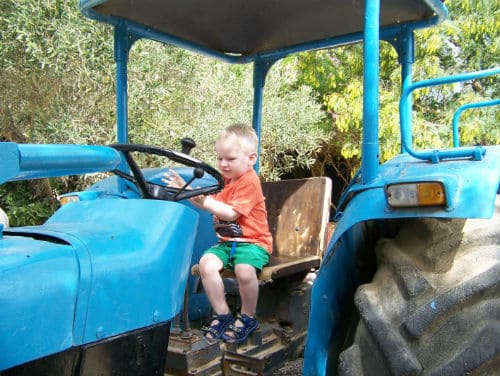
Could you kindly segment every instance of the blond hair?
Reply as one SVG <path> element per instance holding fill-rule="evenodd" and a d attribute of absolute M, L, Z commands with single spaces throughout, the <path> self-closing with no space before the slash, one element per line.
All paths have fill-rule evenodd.
<path fill-rule="evenodd" d="M 256 134 L 253 128 L 246 124 L 242 123 L 237 123 L 229 126 L 220 132 L 216 140 L 216 142 L 223 139 L 227 139 L 231 137 L 236 137 L 241 147 L 246 151 L 250 153 L 257 152 L 258 146 L 258 139 Z"/>

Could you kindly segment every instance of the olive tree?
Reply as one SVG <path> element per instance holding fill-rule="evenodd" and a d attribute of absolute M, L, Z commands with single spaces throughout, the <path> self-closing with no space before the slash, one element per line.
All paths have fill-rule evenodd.
<path fill-rule="evenodd" d="M 3 68 L 0 74 L 0 135 L 2 139 L 19 142 L 50 143 L 109 144 L 115 141 L 115 87 L 112 28 L 84 18 L 77 8 L 77 1 L 51 0 L 27 0 L 22 2 L 7 0 L 0 3 L 2 36 L 0 48 L 0 63 Z M 178 141 L 183 137 L 193 137 L 199 146 L 194 151 L 198 157 L 214 162 L 213 142 L 216 134 L 223 127 L 234 122 L 251 122 L 252 92 L 251 67 L 246 65 L 231 66 L 169 46 L 141 40 L 134 44 L 130 54 L 129 75 L 129 107 L 130 141 L 178 149 Z M 278 63 L 272 70 L 267 81 L 263 118 L 262 165 L 261 174 L 263 179 L 277 179 L 296 166 L 311 166 L 316 148 L 328 138 L 328 133 L 318 124 L 323 115 L 320 106 L 311 95 L 311 89 L 304 85 L 295 85 L 296 70 L 294 66 Z M 26 222 L 30 223 L 42 221 L 54 206 L 53 194 L 83 188 L 91 182 L 88 178 L 37 181 L 36 187 L 14 184 L 0 186 L 0 204 L 13 218 L 12 223 Z M 28 209 L 34 190 L 38 192 L 37 205 Z"/>

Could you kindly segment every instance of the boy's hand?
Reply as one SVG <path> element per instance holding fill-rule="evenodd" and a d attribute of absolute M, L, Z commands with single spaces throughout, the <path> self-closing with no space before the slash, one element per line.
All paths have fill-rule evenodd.
<path fill-rule="evenodd" d="M 174 170 L 170 169 L 168 170 L 170 171 L 164 174 L 162 179 L 161 180 L 169 187 L 177 188 L 179 189 L 184 187 L 186 183 Z"/>
<path fill-rule="evenodd" d="M 190 198 L 190 200 L 192 203 L 200 208 L 205 208 L 204 205 L 206 200 L 206 196 L 202 195 L 198 195 L 200 196 L 195 196 Z"/>
<path fill-rule="evenodd" d="M 189 198 L 190 202 L 202 209 L 207 210 L 221 219 L 229 221 L 236 220 L 240 214 L 234 210 L 231 206 L 207 196 L 200 195 Z M 163 176 L 162 180 L 167 186 L 180 189 L 180 188 L 193 189 L 189 186 L 185 187 L 186 182 L 173 170 L 171 169 L 166 173 Z"/>
<path fill-rule="evenodd" d="M 186 184 L 186 182 L 173 170 L 169 168 L 169 172 L 165 173 L 161 179 L 167 186 L 180 189 L 186 187 L 184 188 L 189 189 L 193 189 L 189 186 L 185 187 Z M 189 199 L 193 204 L 201 208 L 203 208 L 206 196 L 201 195 L 200 196 L 196 196 Z"/>

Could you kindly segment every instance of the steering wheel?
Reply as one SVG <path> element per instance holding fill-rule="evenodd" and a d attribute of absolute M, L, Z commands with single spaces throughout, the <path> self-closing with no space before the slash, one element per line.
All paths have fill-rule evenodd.
<path fill-rule="evenodd" d="M 186 154 L 167 149 L 138 144 L 114 144 L 109 145 L 122 153 L 130 168 L 131 174 L 125 172 L 121 170 L 116 169 L 111 172 L 133 183 L 139 190 L 143 198 L 173 201 L 178 201 L 201 195 L 215 193 L 221 190 L 224 186 L 224 180 L 221 174 L 215 169 L 209 165 Z M 186 166 L 194 168 L 193 177 L 181 188 L 169 187 L 146 180 L 141 170 L 131 155 L 132 152 L 137 152 L 167 157 L 171 160 L 182 164 Z M 217 184 L 199 188 L 185 189 L 194 179 L 203 177 L 205 172 L 216 179 Z"/>

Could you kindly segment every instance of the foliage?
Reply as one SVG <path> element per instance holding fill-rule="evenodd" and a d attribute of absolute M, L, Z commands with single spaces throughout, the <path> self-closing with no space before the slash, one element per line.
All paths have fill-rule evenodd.
<path fill-rule="evenodd" d="M 112 42 L 104 36 L 111 30 L 105 26 L 89 23 L 79 12 L 75 2 L 67 2 L 62 0 L 50 1 L 21 1 L 5 0 L 0 6 L 2 13 L 0 24 L 3 30 L 0 57 L 2 90 L 0 96 L 1 124 L 7 124 L 31 142 L 86 143 L 92 144 L 110 141 L 109 136 L 113 121 L 114 96 L 111 81 L 113 75 Z"/>
<path fill-rule="evenodd" d="M 214 143 L 217 133 L 224 127 L 235 122 L 251 123 L 253 104 L 252 67 L 248 65 L 229 65 L 172 47 L 166 47 L 150 41 L 139 41 L 133 48 L 130 55 L 130 137 L 132 142 L 156 145 L 178 149 L 181 137 L 192 137 L 199 145 L 192 151 L 195 156 L 215 165 Z M 267 180 L 275 180 L 295 166 L 311 166 L 314 162 L 313 156 L 318 144 L 327 138 L 327 132 L 317 125 L 323 115 L 318 104 L 311 98 L 311 89 L 303 85 L 294 90 L 290 90 L 296 79 L 296 67 L 285 64 L 277 64 L 271 70 L 267 79 L 264 97 L 263 122 L 263 136 L 261 148 L 261 176 Z"/>
<path fill-rule="evenodd" d="M 500 8 L 497 0 L 469 1 L 450 0 L 446 3 L 450 11 L 450 18 L 440 26 L 416 31 L 416 61 L 413 74 L 415 81 L 467 71 L 471 71 L 489 68 L 500 61 Z M 361 150 L 362 99 L 362 49 L 358 44 L 329 51 L 308 52 L 298 56 L 297 61 L 300 70 L 299 82 L 311 86 L 324 109 L 330 116 L 330 125 L 333 130 L 329 141 L 324 147 L 328 150 L 339 150 L 341 155 L 336 158 L 349 166 L 358 166 Z M 414 111 L 413 124 L 414 148 L 448 147 L 452 144 L 451 126 L 453 114 L 458 107 L 466 103 L 481 101 L 499 97 L 498 76 L 480 81 L 469 82 L 464 85 L 452 85 L 436 88 L 419 90 L 414 93 Z M 384 162 L 400 152 L 399 119 L 398 112 L 401 76 L 394 49 L 386 43 L 381 43 L 379 136 L 380 142 L 380 161 Z M 469 144 L 477 142 L 495 144 L 499 143 L 498 110 L 486 108 L 464 112 L 460 120 L 461 144 Z M 351 169 L 350 176 L 355 170 Z"/>
<path fill-rule="evenodd" d="M 0 49 L 0 138 L 21 142 L 107 144 L 115 141 L 115 91 L 112 28 L 84 18 L 78 10 L 76 1 L 52 0 L 0 1 L 0 27 L 2 31 Z M 264 104 L 261 152 L 261 175 L 268 181 L 294 175 L 294 171 L 303 170 L 310 174 L 323 174 L 327 168 L 333 168 L 345 184 L 359 165 L 362 116 L 362 72 L 361 45 L 351 45 L 328 51 L 318 51 L 289 57 L 272 68 L 267 79 Z M 172 47 L 146 41 L 137 41 L 131 50 L 129 69 L 129 107 L 130 141 L 177 149 L 179 140 L 187 136 L 196 140 L 198 147 L 193 151 L 196 157 L 214 163 L 213 142 L 216 134 L 223 127 L 234 122 L 250 122 L 252 114 L 252 72 L 250 66 L 225 64 Z M 417 80 L 453 73 L 487 68 L 500 61 L 500 13 L 498 0 L 466 1 L 451 0 L 447 3 L 451 18 L 439 27 L 418 31 L 416 57 L 413 76 Z M 500 97 L 500 86 L 497 78 L 415 92 L 413 128 L 415 148 L 451 146 L 451 121 L 454 111 L 464 103 Z M 394 49 L 384 41 L 381 45 L 379 137 L 381 143 L 380 162 L 390 159 L 400 151 L 398 100 L 401 79 Z M 8 205 L 12 222 L 32 223 L 54 205 L 52 191 L 77 190 L 91 182 L 92 177 L 45 181 L 51 188 L 33 204 L 28 192 L 38 191 L 31 185 L 3 185 L 0 205 Z M 461 144 L 499 143 L 498 110 L 483 108 L 464 112 L 460 119 Z M 19 195 L 12 199 L 6 192 Z"/>
<path fill-rule="evenodd" d="M 497 0 L 469 1 L 454 1 L 447 2 L 451 17 L 438 30 L 426 29 L 418 33 L 420 47 L 417 51 L 419 63 L 415 73 L 416 79 L 424 79 L 428 77 L 486 69 L 492 67 L 500 61 L 500 5 Z M 461 105 L 495 99 L 500 96 L 500 86 L 498 82 L 498 76 L 485 79 L 469 81 L 464 84 L 458 84 L 423 90 L 415 93 L 414 104 L 420 116 L 415 120 L 416 133 L 424 136 L 415 142 L 421 147 L 428 145 L 429 135 L 434 131 L 434 145 L 450 147 L 452 143 L 451 125 L 454 113 Z M 459 120 L 461 145 L 484 144 L 500 144 L 499 130 L 497 125 L 500 115 L 497 108 L 484 108 L 465 111 Z M 437 124 L 445 124 L 442 128 Z"/>
<path fill-rule="evenodd" d="M 82 17 L 75 1 L 53 0 L 27 0 L 22 2 L 6 0 L 0 3 L 0 26 L 3 30 L 0 48 L 0 63 L 3 69 L 0 73 L 0 138 L 19 142 L 105 144 L 115 142 L 115 93 L 112 28 Z M 219 129 L 236 121 L 250 122 L 252 110 L 252 90 L 251 67 L 239 65 L 229 67 L 224 64 L 176 48 L 145 41 L 137 41 L 131 50 L 129 69 L 129 109 L 130 141 L 178 149 L 180 138 L 188 136 L 196 140 L 198 146 L 194 151 L 196 157 L 215 163 L 213 142 Z M 264 179 L 277 179 L 295 166 L 311 166 L 314 161 L 314 152 L 321 141 L 327 139 L 327 132 L 317 125 L 322 115 L 320 107 L 310 95 L 311 91 L 306 85 L 291 91 L 297 69 L 292 66 L 277 64 L 271 71 L 266 89 L 263 119 L 265 132 L 261 147 L 261 173 Z M 33 223 L 33 217 L 25 212 L 13 210 L 9 203 L 10 216 L 25 216 L 25 223 Z M 67 190 L 76 190 L 82 186 L 82 180 L 65 179 Z M 39 198 L 50 203 L 53 197 Z"/>
<path fill-rule="evenodd" d="M 35 225 L 43 223 L 48 216 L 53 213 L 56 207 L 55 202 L 34 196 L 29 182 L 23 181 L 21 182 L 13 182 L 0 185 L 0 207 L 7 213 L 9 217 L 10 226 L 19 226 L 29 224 Z"/>

